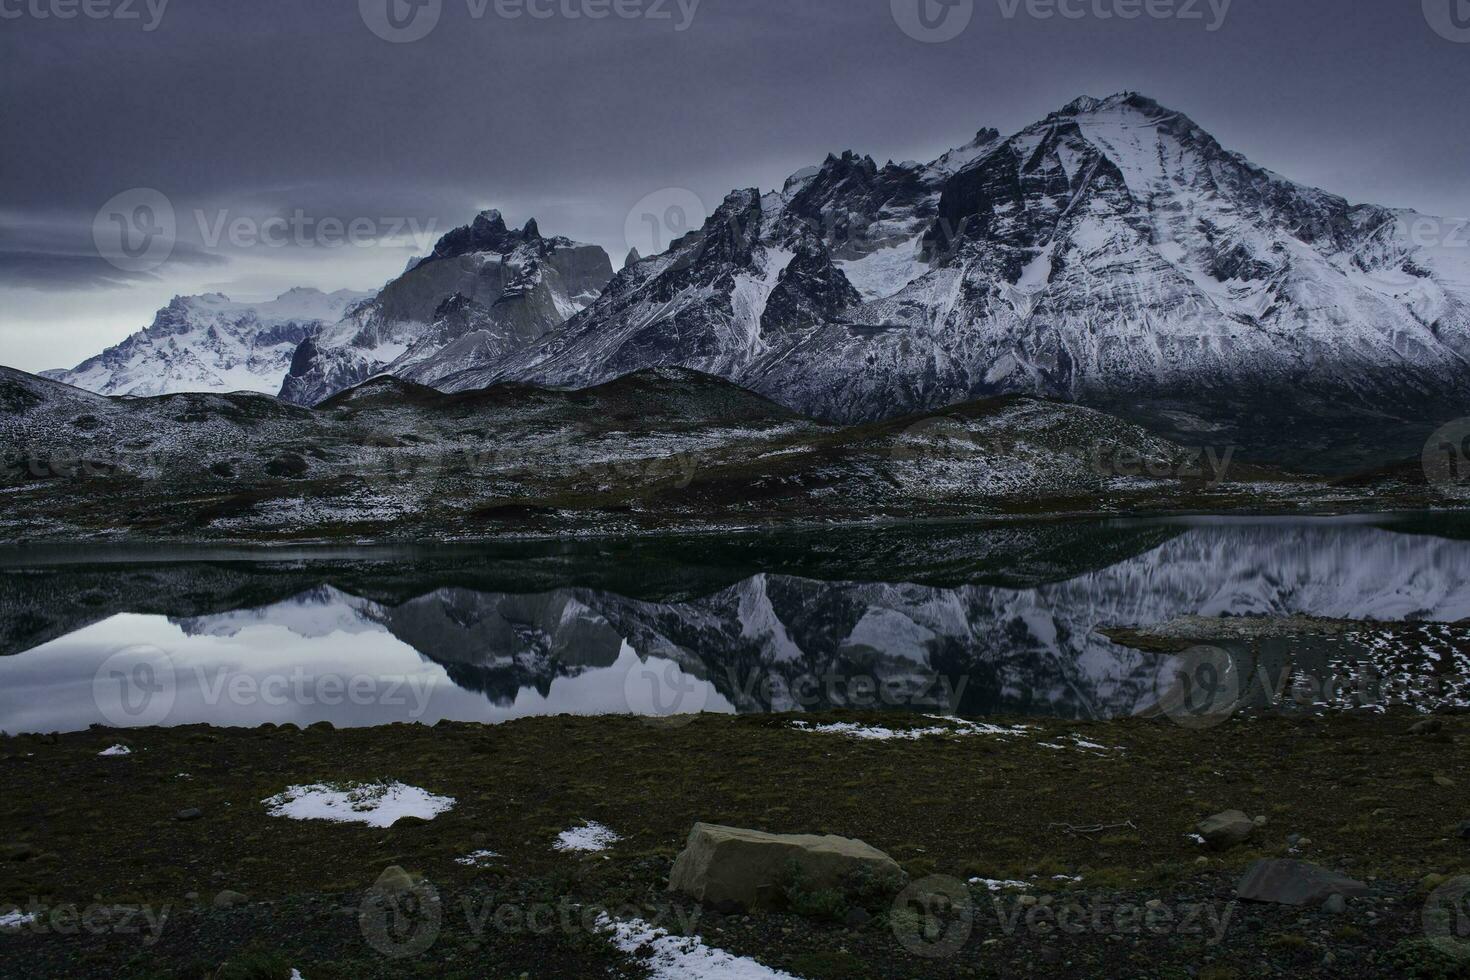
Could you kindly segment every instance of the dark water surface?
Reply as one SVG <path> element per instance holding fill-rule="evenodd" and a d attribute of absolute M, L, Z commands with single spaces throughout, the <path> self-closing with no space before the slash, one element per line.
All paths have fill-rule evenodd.
<path fill-rule="evenodd" d="M 817 533 L 480 546 L 401 546 L 329 549 L 14 547 L 0 551 L 0 731 L 71 731 L 91 725 L 334 723 L 345 726 L 452 720 L 493 722 L 544 714 L 749 712 L 861 707 L 932 713 L 1106 717 L 1137 713 L 1154 705 L 1168 659 L 1119 647 L 1097 633 L 1098 627 L 1146 625 L 1185 615 L 1289 615 L 1450 622 L 1470 617 L 1470 528 L 1461 517 L 1426 516 L 1343 520 L 1184 519 L 1054 523 L 998 528 L 924 527 Z"/>

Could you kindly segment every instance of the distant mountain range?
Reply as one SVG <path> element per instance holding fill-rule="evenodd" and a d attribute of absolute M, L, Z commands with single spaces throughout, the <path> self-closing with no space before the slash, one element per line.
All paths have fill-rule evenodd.
<path fill-rule="evenodd" d="M 257 304 L 238 303 L 219 293 L 177 298 L 159 312 L 150 326 L 72 369 L 43 372 L 45 377 L 106 395 L 150 396 L 184 392 L 218 392 L 249 391 L 276 394 L 300 344 L 317 336 L 324 327 L 337 323 L 348 309 L 370 298 L 370 294 L 342 290 L 328 295 L 314 289 L 296 288 L 269 302 Z"/>
<path fill-rule="evenodd" d="M 813 418 L 848 423 L 889 418 L 999 394 L 1037 395 L 1102 407 L 1182 441 L 1236 444 L 1278 463 L 1302 465 L 1349 442 L 1367 464 L 1401 454 L 1429 420 L 1465 414 L 1470 379 L 1470 233 L 1463 224 L 1346 200 L 1276 175 L 1225 149 L 1185 115 L 1131 92 L 1104 99 L 1082 98 L 1006 139 L 992 129 L 930 163 L 885 164 L 849 151 L 793 175 L 780 191 L 736 190 L 704 224 L 655 257 L 633 257 L 616 276 L 601 248 L 541 237 L 534 224 L 513 232 L 495 211 L 444 238 L 432 255 L 327 327 L 303 333 L 283 378 L 282 397 L 309 405 L 382 371 L 454 392 L 506 381 L 579 389 L 650 367 L 682 367 L 719 375 Z M 117 375 L 84 366 L 61 379 L 95 390 L 119 390 Z M 171 384 L 188 383 L 163 344 L 138 344 L 138 359 L 156 355 Z M 187 349 L 208 368 L 205 343 Z"/>

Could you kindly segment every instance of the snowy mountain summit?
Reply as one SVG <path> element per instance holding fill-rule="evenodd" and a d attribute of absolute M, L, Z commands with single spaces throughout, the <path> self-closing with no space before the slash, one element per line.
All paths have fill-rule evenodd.
<path fill-rule="evenodd" d="M 47 372 L 46 376 L 73 386 L 108 395 L 152 396 L 189 391 L 253 391 L 273 394 L 278 391 L 297 346 L 338 320 L 347 308 L 366 299 L 368 294 L 343 290 L 329 294 L 310 288 L 296 288 L 267 303 L 238 303 L 219 293 L 176 298 L 157 314 L 152 325 L 72 369 Z"/>
<path fill-rule="evenodd" d="M 870 158 L 847 152 L 792 176 L 780 192 L 735 191 L 699 230 L 621 271 L 599 300 L 535 346 L 438 382 L 450 391 L 505 380 L 561 385 L 590 384 L 648 366 L 677 365 L 720 374 L 806 414 L 847 422 L 889 417 L 1001 393 L 1038 393 L 1210 432 L 1275 406 L 1417 412 L 1426 401 L 1454 403 L 1470 381 L 1470 249 L 1454 247 L 1470 239 L 1456 223 L 1346 200 L 1273 174 L 1225 148 L 1186 116 L 1133 92 L 1102 99 L 1082 98 L 1004 140 L 992 130 L 930 164 L 877 164 Z"/>

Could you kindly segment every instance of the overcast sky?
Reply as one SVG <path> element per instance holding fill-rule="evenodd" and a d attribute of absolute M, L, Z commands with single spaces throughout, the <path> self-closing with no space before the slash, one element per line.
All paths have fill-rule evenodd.
<path fill-rule="evenodd" d="M 0 1 L 0 363 L 31 370 L 72 365 L 147 324 L 173 294 L 219 291 L 241 300 L 265 299 L 295 285 L 371 290 L 480 208 L 499 207 L 514 224 L 536 216 L 542 230 L 604 245 L 620 265 L 649 194 L 659 213 L 691 194 L 710 207 L 733 187 L 778 187 L 787 174 L 848 147 L 884 160 L 930 159 L 988 125 L 1010 134 L 1080 95 L 1135 89 L 1181 111 L 1258 164 L 1353 199 L 1456 217 L 1470 215 L 1470 9 L 1462 0 L 1012 0 L 914 0 L 34 0 Z M 168 257 L 117 252 L 115 220 L 160 228 L 159 197 L 174 214 Z"/>

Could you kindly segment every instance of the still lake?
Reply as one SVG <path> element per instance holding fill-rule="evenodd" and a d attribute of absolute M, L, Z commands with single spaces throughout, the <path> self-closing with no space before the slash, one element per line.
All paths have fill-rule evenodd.
<path fill-rule="evenodd" d="M 1060 522 L 985 528 L 951 526 L 561 543 L 265 549 L 15 546 L 0 551 L 0 729 L 12 733 L 80 730 L 88 726 L 309 724 L 326 720 L 343 727 L 448 720 L 490 722 L 550 714 L 804 711 L 849 707 L 940 714 L 1105 718 L 1138 713 L 1154 706 L 1169 659 L 1121 647 L 1096 632 L 1100 627 L 1149 625 L 1182 616 L 1303 615 L 1388 621 L 1453 622 L 1470 617 L 1470 524 L 1458 516 L 1417 515 L 1350 519 L 1180 519 Z"/>

